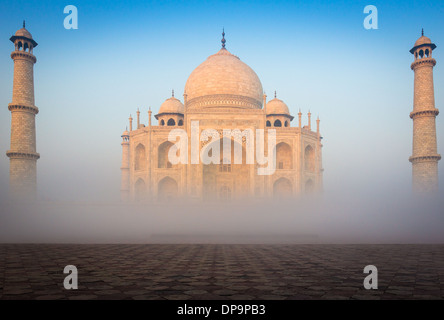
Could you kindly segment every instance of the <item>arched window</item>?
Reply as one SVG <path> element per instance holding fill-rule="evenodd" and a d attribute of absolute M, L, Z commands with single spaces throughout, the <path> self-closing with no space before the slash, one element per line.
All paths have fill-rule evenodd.
<path fill-rule="evenodd" d="M 168 159 L 168 155 L 170 147 L 174 144 L 169 141 L 166 141 L 159 145 L 158 150 L 158 168 L 172 168 L 172 164 L 171 163 Z"/>
<path fill-rule="evenodd" d="M 136 147 L 135 154 L 135 170 L 144 170 L 146 166 L 145 149 L 145 147 L 141 144 L 140 144 Z"/>
<path fill-rule="evenodd" d="M 22 45 L 23 46 L 21 41 L 19 41 L 18 44 L 18 49 L 19 51 L 22 49 Z"/>
<path fill-rule="evenodd" d="M 29 43 L 25 42 L 24 46 L 24 50 L 26 53 L 29 48 L 28 44 Z"/>
<path fill-rule="evenodd" d="M 419 54 L 420 58 L 423 58 L 424 56 L 424 51 L 422 50 L 420 50 Z"/>
<path fill-rule="evenodd" d="M 287 119 L 285 122 L 285 127 L 288 127 L 289 126 L 289 122 Z"/>
<path fill-rule="evenodd" d="M 425 56 L 428 57 L 429 57 L 429 49 L 426 49 L 425 52 Z"/>
<path fill-rule="evenodd" d="M 415 52 L 415 59 L 419 58 L 418 57 L 418 52 Z"/>
<path fill-rule="evenodd" d="M 275 120 L 274 125 L 274 127 L 281 127 L 282 125 L 281 121 L 278 119 L 279 120 Z"/>
<path fill-rule="evenodd" d="M 163 126 L 165 125 L 165 123 L 163 119 L 160 121 L 160 125 Z"/>
<path fill-rule="evenodd" d="M 311 146 L 307 146 L 305 149 L 304 157 L 305 159 L 305 170 L 312 172 L 316 171 L 315 170 L 315 154 L 314 150 Z"/>
<path fill-rule="evenodd" d="M 181 118 L 178 122 L 179 127 L 180 126 L 183 126 L 183 121 Z"/>
<path fill-rule="evenodd" d="M 282 142 L 276 145 L 276 163 L 277 169 L 292 169 L 292 157 L 292 152 L 291 148 L 287 143 L 283 142 Z"/>
<path fill-rule="evenodd" d="M 266 123 L 266 127 L 271 127 L 271 122 L 267 120 Z"/>
<path fill-rule="evenodd" d="M 175 120 L 171 118 L 170 118 L 167 123 L 167 126 L 174 126 L 175 124 Z"/>

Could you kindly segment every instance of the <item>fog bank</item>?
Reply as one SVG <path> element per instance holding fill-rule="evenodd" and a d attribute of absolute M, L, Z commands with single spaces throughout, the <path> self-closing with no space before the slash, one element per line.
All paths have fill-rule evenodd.
<path fill-rule="evenodd" d="M 0 242 L 27 243 L 240 243 L 444 243 L 444 215 L 442 211 L 444 199 L 436 197 L 413 196 L 407 192 L 379 192 L 366 193 L 365 197 L 350 193 L 326 194 L 300 197 L 289 200 L 271 201 L 262 200 L 224 203 L 220 202 L 208 203 L 189 203 L 184 200 L 173 203 L 135 203 L 129 204 L 118 202 L 39 202 L 31 204 L 19 203 L 5 199 L 1 200 L 0 225 Z"/>

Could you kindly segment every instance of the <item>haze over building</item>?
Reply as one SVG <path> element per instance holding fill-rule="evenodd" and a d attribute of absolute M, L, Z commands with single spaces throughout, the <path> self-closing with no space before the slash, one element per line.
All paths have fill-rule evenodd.
<path fill-rule="evenodd" d="M 312 130 L 311 115 L 309 111 L 307 125 L 302 125 L 302 112 L 298 112 L 298 121 L 296 126 L 290 126 L 294 116 L 290 114 L 288 106 L 274 94 L 274 98 L 268 101 L 259 78 L 251 68 L 226 49 L 225 33 L 223 33 L 222 48 L 216 53 L 210 56 L 193 71 L 186 82 L 183 97 L 184 104 L 172 94 L 160 107 L 155 117 L 158 121 L 158 125 L 152 125 L 150 109 L 148 126 L 140 123 L 140 110 L 137 111 L 137 122 L 134 130 L 131 115 L 129 121 L 129 130 L 122 133 L 122 199 L 136 200 L 147 199 L 166 200 L 181 197 L 198 200 L 223 200 L 253 198 L 288 197 L 322 190 L 322 149 L 319 117 L 316 121 L 316 130 Z M 184 129 L 188 142 L 188 163 L 172 164 L 169 158 L 169 151 L 173 144 L 168 138 L 172 129 Z M 262 166 L 256 159 L 254 163 L 247 161 L 249 153 L 252 157 L 257 154 L 258 143 L 262 143 L 270 162 L 274 156 L 273 170 L 268 174 L 258 174 L 258 168 Z M 192 150 L 194 142 L 198 144 L 199 153 L 208 153 L 210 158 L 216 149 L 220 156 L 209 164 L 192 162 Z M 267 154 L 269 129 L 276 132 L 275 148 Z M 235 148 L 242 149 L 242 159 L 236 159 Z M 241 134 L 247 130 L 251 130 L 251 141 Z M 231 130 L 233 135 L 224 137 L 224 130 Z M 263 137 L 257 134 L 257 129 L 265 131 Z M 228 145 L 229 152 L 228 156 L 224 151 L 224 145 Z M 250 150 L 250 143 L 255 146 Z"/>
<path fill-rule="evenodd" d="M 130 128 L 123 133 L 121 196 L 126 200 L 149 199 L 158 200 L 182 197 L 199 200 L 224 200 L 248 197 L 256 198 L 285 197 L 323 190 L 322 144 L 318 118 L 314 130 L 310 111 L 306 120 L 298 112 L 297 125 L 290 125 L 295 116 L 290 114 L 288 106 L 274 94 L 274 98 L 268 101 L 259 78 L 253 70 L 225 48 L 225 38 L 222 39 L 222 48 L 197 67 L 191 74 L 186 83 L 183 96 L 183 103 L 172 94 L 160 107 L 155 117 L 159 125 L 152 125 L 152 111 L 148 111 L 149 121 L 146 126 L 140 122 L 140 111 L 137 111 L 137 121 L 134 129 L 130 117 Z M 37 60 L 33 53 L 37 43 L 24 25 L 10 39 L 14 44 L 14 50 L 11 54 L 14 64 L 14 72 L 12 101 L 7 108 L 11 111 L 11 147 L 6 153 L 10 160 L 10 194 L 33 199 L 36 195 L 36 163 L 40 156 L 36 149 L 35 115 L 40 111 L 35 105 L 33 67 Z M 242 137 L 242 164 L 236 164 L 233 153 L 229 162 L 223 156 L 223 139 L 209 142 L 199 141 L 200 148 L 207 148 L 215 143 L 220 144 L 220 164 L 172 164 L 167 156 L 173 143 L 167 139 L 171 129 L 184 129 L 190 141 L 193 121 L 199 124 L 199 138 L 205 129 L 215 129 L 221 136 L 224 129 L 254 130 L 263 128 L 267 142 L 267 129 L 276 130 L 276 152 L 275 172 L 270 175 L 257 175 L 258 164 L 246 164 L 246 138 Z M 413 152 L 411 158 L 414 190 L 435 192 L 438 187 L 438 162 L 441 157 L 437 152 L 435 119 L 439 111 L 434 107 L 433 68 L 437 62 L 432 57 L 432 52 L 436 47 L 428 37 L 421 36 L 410 51 L 415 59 L 411 66 L 415 73 L 414 108 L 410 115 L 413 120 Z M 236 140 L 231 138 L 231 151 L 235 150 Z"/>

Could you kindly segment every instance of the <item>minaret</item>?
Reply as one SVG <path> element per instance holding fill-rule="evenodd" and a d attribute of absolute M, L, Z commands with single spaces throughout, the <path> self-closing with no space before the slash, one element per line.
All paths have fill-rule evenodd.
<path fill-rule="evenodd" d="M 300 108 L 299 110 L 298 116 L 299 124 L 299 129 L 303 128 L 302 127 L 302 114 Z"/>
<path fill-rule="evenodd" d="M 412 174 L 413 190 L 417 192 L 436 192 L 438 189 L 438 162 L 441 158 L 437 151 L 435 119 L 439 112 L 435 107 L 434 95 L 433 72 L 433 68 L 437 62 L 432 57 L 432 52 L 436 47 L 427 36 L 425 37 L 422 30 L 422 35 L 416 42 L 414 46 L 410 51 L 414 56 L 414 61 L 411 65 L 411 68 L 414 72 L 414 105 L 413 110 L 410 114 L 410 118 L 413 119 L 413 148 L 412 155 L 409 160 L 412 164 Z"/>
<path fill-rule="evenodd" d="M 36 163 L 40 156 L 36 151 L 36 140 L 35 117 L 39 110 L 34 104 L 34 90 L 33 67 L 36 62 L 36 58 L 33 54 L 33 49 L 38 45 L 29 32 L 25 27 L 25 22 L 23 22 L 23 28 L 19 29 L 10 39 L 14 44 L 14 50 L 11 54 L 14 64 L 13 94 L 12 101 L 8 106 L 9 111 L 11 111 L 11 132 L 10 149 L 6 154 L 10 160 L 10 194 L 12 197 L 26 200 L 34 200 L 36 196 L 37 183 L 36 182 Z"/>
<path fill-rule="evenodd" d="M 137 127 L 135 128 L 139 129 L 140 127 L 140 112 L 138 107 L 137 112 Z"/>
<path fill-rule="evenodd" d="M 320 133 L 320 120 L 318 115 L 316 122 L 317 126 L 317 133 L 319 139 Z"/>
<path fill-rule="evenodd" d="M 152 114 L 151 107 L 149 107 L 148 116 L 149 114 L 149 126 L 150 128 L 152 124 L 151 119 Z"/>
<path fill-rule="evenodd" d="M 311 113 L 309 110 L 308 115 L 308 128 L 311 132 Z"/>
<path fill-rule="evenodd" d="M 130 153 L 129 144 L 129 133 L 126 129 L 122 135 L 122 144 L 121 142 L 122 148 L 122 154 L 121 177 L 121 200 L 125 202 L 129 200 L 129 193 L 130 177 L 129 166 L 130 158 L 129 151 Z"/>

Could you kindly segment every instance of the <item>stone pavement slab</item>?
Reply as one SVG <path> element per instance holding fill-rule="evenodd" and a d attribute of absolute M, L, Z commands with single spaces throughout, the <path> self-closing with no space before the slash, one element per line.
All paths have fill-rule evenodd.
<path fill-rule="evenodd" d="M 103 245 L 28 244 L 0 244 L 0 299 L 77 300 L 90 299 L 181 300 L 248 300 L 252 299 L 279 300 L 312 299 L 444 299 L 444 245 L 312 245 L 290 244 L 283 245 L 201 244 L 116 244 Z M 63 271 L 66 265 L 75 265 L 78 270 L 78 290 L 67 290 L 62 286 L 65 275 Z M 363 284 L 365 276 L 363 270 L 366 265 L 375 265 L 378 269 L 378 290 L 365 290 Z"/>

